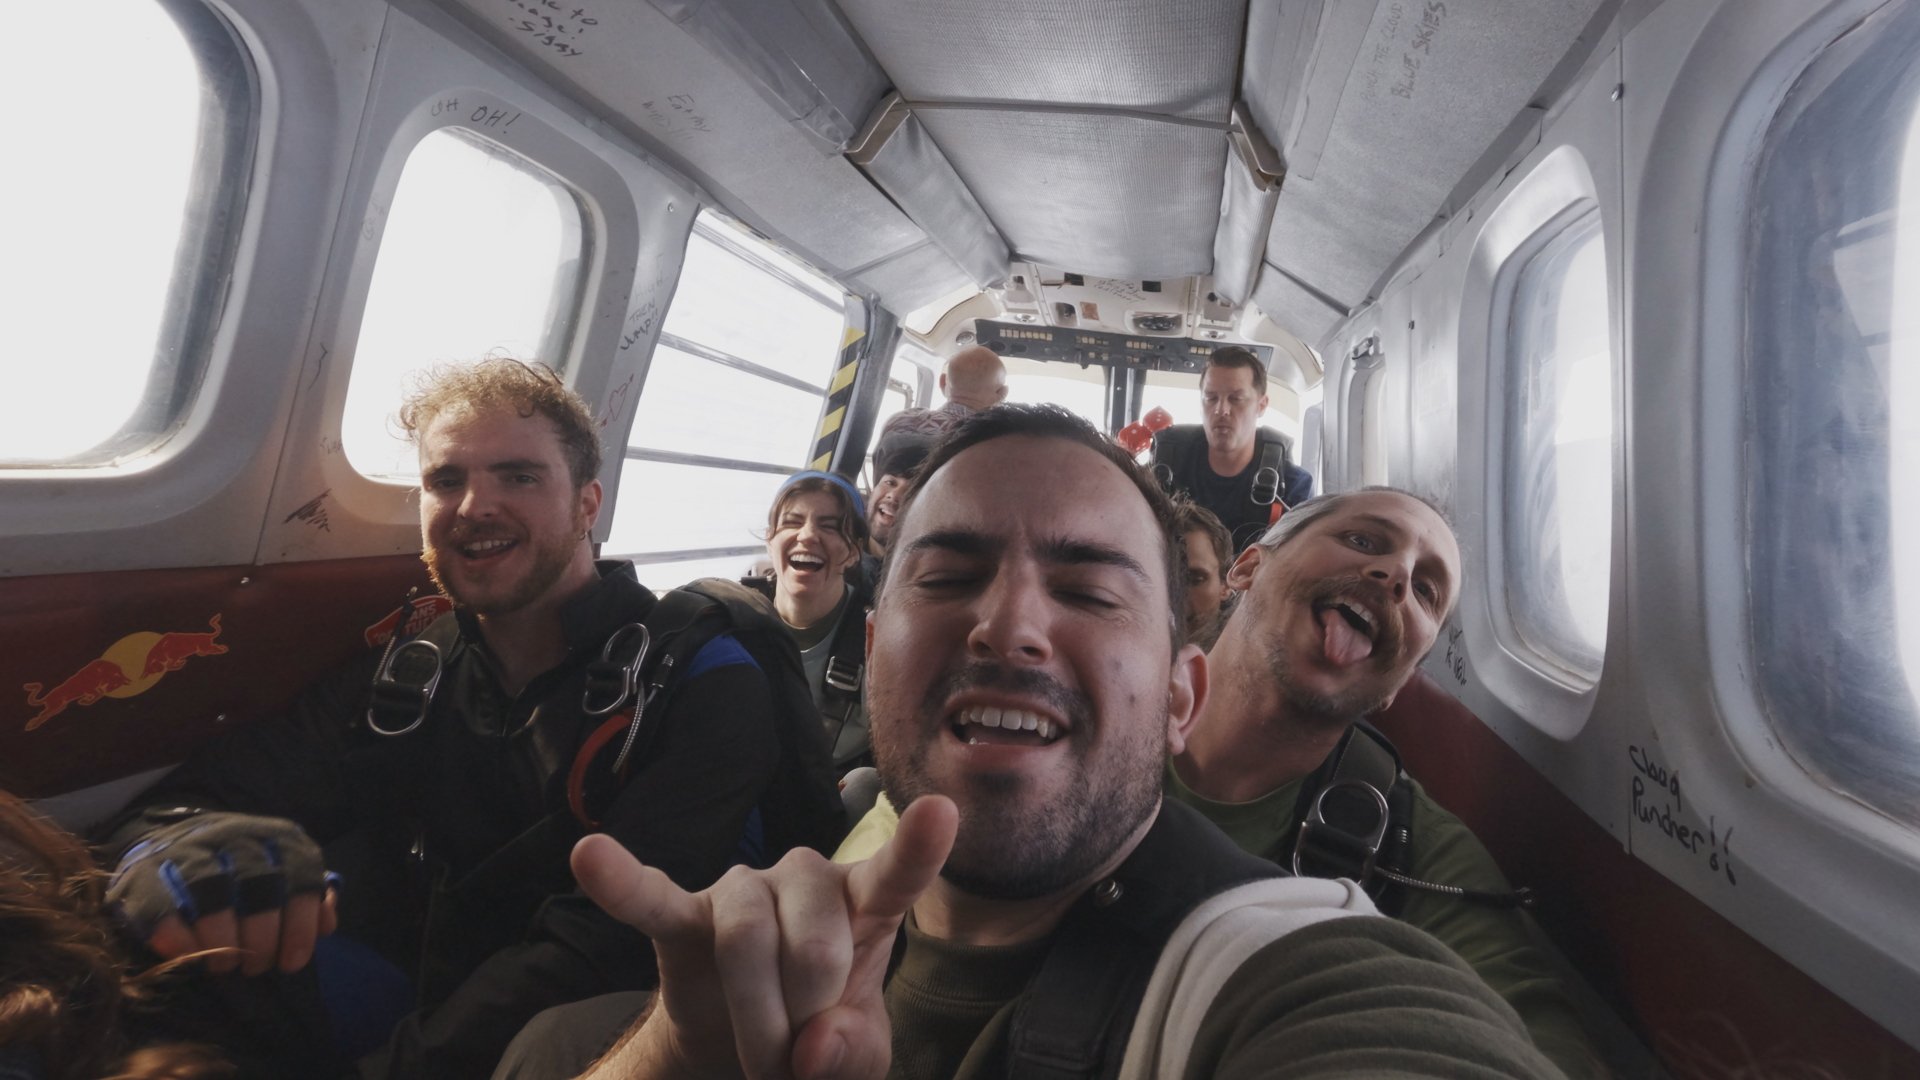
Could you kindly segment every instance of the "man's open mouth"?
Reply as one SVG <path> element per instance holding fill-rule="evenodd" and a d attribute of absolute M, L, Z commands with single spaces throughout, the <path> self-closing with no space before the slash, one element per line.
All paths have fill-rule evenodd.
<path fill-rule="evenodd" d="M 957 739 L 969 745 L 990 744 L 1044 746 L 1049 745 L 1065 734 L 1065 728 L 1038 714 L 1020 709 L 991 706 L 972 706 L 961 710 L 952 720 L 952 729 Z"/>
<path fill-rule="evenodd" d="M 462 556 L 471 560 L 485 560 L 503 555 L 517 545 L 518 541 L 506 538 L 489 538 L 469 541 L 459 544 L 458 549 Z"/>
<path fill-rule="evenodd" d="M 1321 628 L 1324 654 L 1328 662 L 1344 666 L 1363 660 L 1372 655 L 1380 633 L 1377 619 L 1365 605 L 1347 599 L 1338 599 L 1313 605 L 1314 617 Z"/>

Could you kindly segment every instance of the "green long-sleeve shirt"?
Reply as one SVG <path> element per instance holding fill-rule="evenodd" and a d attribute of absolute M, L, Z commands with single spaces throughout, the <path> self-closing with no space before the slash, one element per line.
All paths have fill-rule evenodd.
<path fill-rule="evenodd" d="M 1401 1076 L 1552 1077 L 1555 1069 L 1533 1046 L 1512 1011 L 1447 949 L 1403 924 L 1374 915 L 1330 919 L 1284 936 L 1250 955 L 1208 1003 L 1184 1003 L 1205 1010 L 1181 1078 Z M 906 954 L 886 993 L 895 1049 L 890 1080 L 990 1080 L 1006 1076 L 1010 1019 L 1026 984 L 1046 954 L 1048 941 L 998 948 L 959 946 L 910 931 Z"/>
<path fill-rule="evenodd" d="M 1410 890 L 1398 918 L 1429 933 L 1454 951 L 1521 1016 L 1539 1049 L 1572 1078 L 1603 1077 L 1607 1075 L 1551 963 L 1534 941 L 1535 932 L 1524 912 L 1474 903 L 1427 891 Z M 1510 892 L 1511 886 L 1490 854 L 1463 822 L 1431 799 L 1416 780 L 1409 868 L 1405 872 L 1421 880 L 1490 892 Z M 1246 803 L 1224 803 L 1206 799 L 1188 788 L 1169 764 L 1167 794 L 1201 812 L 1245 851 L 1268 858 L 1290 841 L 1303 779 Z"/>

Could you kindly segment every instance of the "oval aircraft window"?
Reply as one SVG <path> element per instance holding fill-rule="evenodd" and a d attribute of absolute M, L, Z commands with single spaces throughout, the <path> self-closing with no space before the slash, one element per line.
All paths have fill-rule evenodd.
<path fill-rule="evenodd" d="M 164 4 L 151 0 L 106 0 L 87 9 L 84 50 L 19 43 L 0 67 L 0 93 L 14 103 L 8 139 L 23 155 L 8 176 L 7 260 L 13 271 L 0 295 L 0 319 L 9 339 L 0 381 L 0 465 L 103 465 L 150 447 L 179 423 L 205 362 L 207 331 L 225 284 L 234 204 L 241 199 L 250 112 L 248 63 L 223 22 L 196 3 Z M 106 128 L 89 124 L 119 117 Z"/>
<path fill-rule="evenodd" d="M 1791 88 L 1768 131 L 1754 178 L 1746 288 L 1746 535 L 1751 601 L 1747 619 L 1755 682 L 1775 732 L 1798 764 L 1822 782 L 1910 826 L 1920 826 L 1920 112 L 1920 4 L 1886 8 L 1834 42 Z"/>
<path fill-rule="evenodd" d="M 563 371 L 580 295 L 584 218 L 577 198 L 559 179 L 521 155 L 455 128 L 442 128 L 423 137 L 407 159 L 386 218 L 357 343 L 342 422 L 342 443 L 350 464 L 364 475 L 412 484 L 419 480 L 415 450 L 390 423 L 394 405 L 410 391 L 416 375 L 438 363 L 475 361 L 491 354 L 541 361 Z"/>
<path fill-rule="evenodd" d="M 1599 211 L 1590 210 L 1554 230 L 1524 263 L 1514 280 L 1508 332 L 1504 517 L 1508 611 L 1514 631 L 1533 654 L 1558 666 L 1587 687 L 1598 681 L 1606 635 L 1612 528 L 1612 384 L 1606 264 Z"/>

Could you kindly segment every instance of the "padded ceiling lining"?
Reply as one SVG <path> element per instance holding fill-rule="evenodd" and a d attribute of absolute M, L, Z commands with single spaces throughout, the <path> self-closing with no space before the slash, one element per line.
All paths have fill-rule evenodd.
<path fill-rule="evenodd" d="M 957 287 L 952 280 L 954 263 L 930 241 L 892 256 L 878 264 L 857 271 L 849 283 L 857 287 L 865 288 L 884 298 L 889 309 L 904 316 L 951 293 Z M 962 284 L 972 284 L 963 279 Z"/>
<path fill-rule="evenodd" d="M 1227 143 L 1224 131 L 1128 116 L 1043 111 L 1053 105 L 1123 109 L 1218 125 L 1229 120 L 1246 9 L 1241 0 L 840 0 L 849 21 L 908 101 L 993 103 L 994 109 L 921 109 L 915 113 L 1017 254 L 1089 275 L 1139 279 L 1206 273 L 1212 265 Z"/>
<path fill-rule="evenodd" d="M 511 0 L 439 0 L 482 36 L 563 89 L 595 103 L 620 129 L 715 196 L 724 211 L 758 228 L 828 273 L 843 277 L 854 268 L 878 265 L 924 247 L 927 237 L 842 156 L 823 154 L 816 142 L 770 106 L 756 89 L 648 3 L 612 4 L 594 10 L 600 23 L 577 34 L 578 56 L 562 56 L 528 35 L 512 33 L 505 16 L 518 10 Z M 959 267 L 937 251 L 913 256 L 929 277 L 912 285 L 914 295 L 953 289 L 969 280 Z M 896 312 L 913 309 L 906 299 L 880 292 L 881 300 Z"/>
<path fill-rule="evenodd" d="M 1227 152 L 1225 134 L 1216 130 L 1119 117 L 935 110 L 918 114 L 1019 257 L 1091 275 L 1135 279 L 1185 276 L 1209 271 Z"/>
<path fill-rule="evenodd" d="M 1244 0 L 903 0 L 839 0 L 842 11 L 908 100 L 980 100 L 1069 103 L 1125 107 L 1223 122 L 1230 108 L 1245 13 Z"/>
<path fill-rule="evenodd" d="M 1277 267 L 1348 308 L 1362 304 L 1375 281 L 1428 224 L 1467 170 L 1527 104 L 1603 0 L 1489 0 L 1409 3 L 1379 4 L 1350 67 L 1311 175 L 1291 174 L 1283 188 L 1268 236 L 1267 262 L 1254 296 L 1264 311 L 1309 342 L 1319 342 L 1341 315 L 1272 271 Z M 1282 151 L 1293 162 L 1317 127 L 1309 114 Z M 1322 25 L 1321 48 L 1331 47 L 1338 37 Z M 1305 94 L 1308 112 L 1328 105 Z"/>

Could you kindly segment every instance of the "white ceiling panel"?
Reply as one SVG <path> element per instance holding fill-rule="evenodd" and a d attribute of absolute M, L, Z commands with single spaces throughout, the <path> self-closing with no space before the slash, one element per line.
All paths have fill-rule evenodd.
<path fill-rule="evenodd" d="M 919 0 L 840 0 L 840 8 L 908 100 L 977 100 L 1075 103 L 1129 108 L 1224 122 L 1231 104 L 1245 16 L 1243 0 Z"/>
<path fill-rule="evenodd" d="M 920 113 L 925 125 L 1018 255 L 1076 272 L 1116 278 L 1166 278 L 1208 272 L 1221 195 L 1226 142 L 1220 131 L 1130 118 L 939 110 Z"/>

